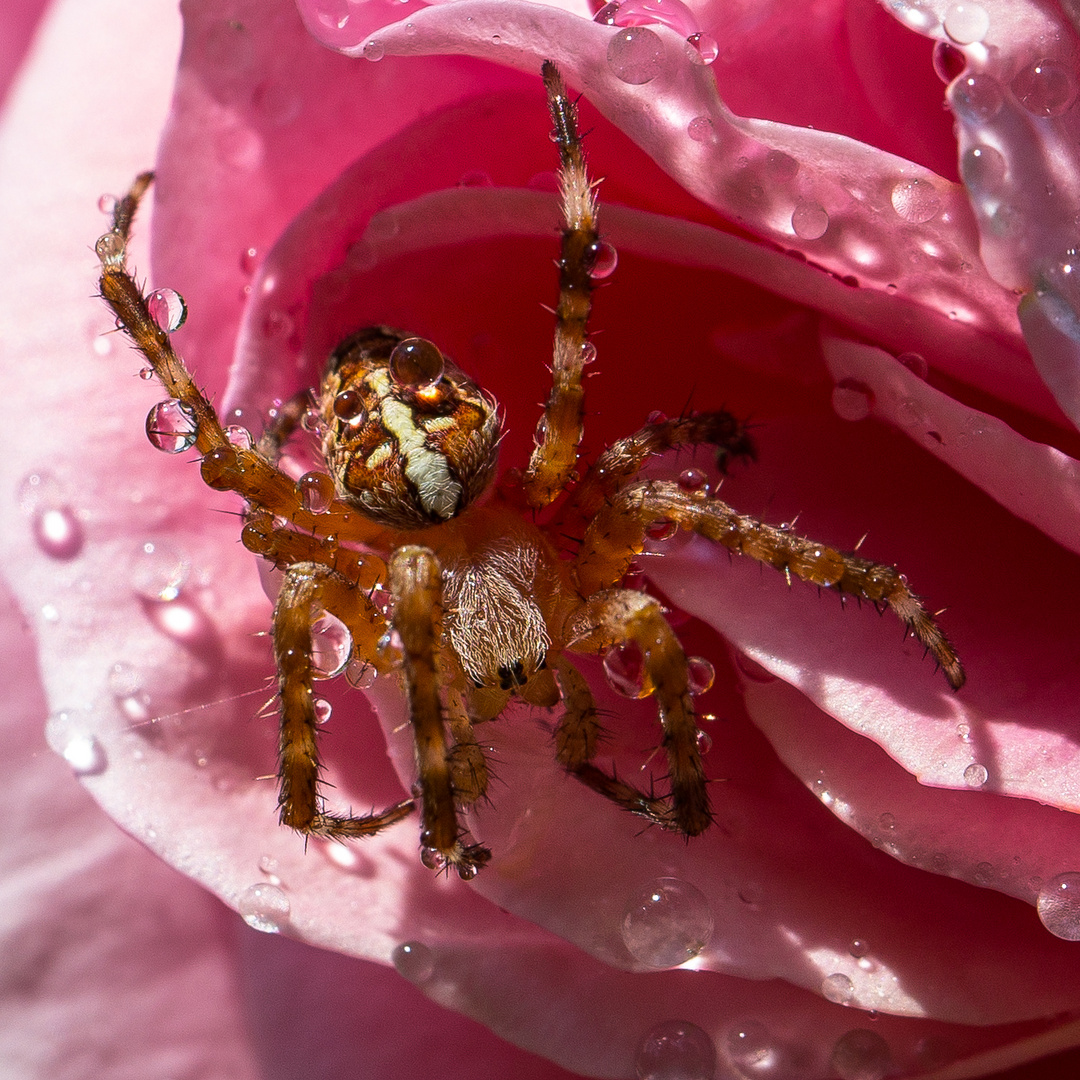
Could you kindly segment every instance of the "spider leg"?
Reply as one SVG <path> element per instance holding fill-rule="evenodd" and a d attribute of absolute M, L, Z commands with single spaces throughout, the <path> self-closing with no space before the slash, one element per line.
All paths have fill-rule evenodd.
<path fill-rule="evenodd" d="M 701 758 L 685 653 L 655 599 L 634 590 L 607 589 L 583 602 L 567 623 L 570 650 L 583 653 L 600 653 L 621 642 L 635 642 L 643 657 L 643 694 L 654 694 L 663 731 L 662 746 L 667 757 L 670 787 L 670 806 L 606 774 L 584 760 L 570 770 L 591 787 L 629 809 L 691 836 L 702 834 L 712 820 Z M 560 682 L 571 690 L 568 705 L 580 714 L 588 710 L 581 691 L 588 692 L 579 674 L 578 682 L 559 669 Z M 565 721 L 563 746 L 568 756 L 589 740 L 572 737 L 581 720 Z"/>
<path fill-rule="evenodd" d="M 580 591 L 584 596 L 618 582 L 642 548 L 647 525 L 665 519 L 723 545 L 730 551 L 750 557 L 810 583 L 889 607 L 933 656 L 954 691 L 964 685 L 965 673 L 954 647 L 896 569 L 839 551 L 816 541 L 737 513 L 724 502 L 685 492 L 675 482 L 658 481 L 635 483 L 617 493 L 597 514 L 588 527 L 572 569 Z"/>
<path fill-rule="evenodd" d="M 235 491 L 255 506 L 263 507 L 301 529 L 319 535 L 346 536 L 357 542 L 376 540 L 384 531 L 365 519 L 346 503 L 334 498 L 324 513 L 314 513 L 305 506 L 305 489 L 254 450 L 232 444 L 208 398 L 197 387 L 180 355 L 173 348 L 168 332 L 152 317 L 147 300 L 126 266 L 126 248 L 134 215 L 154 176 L 146 172 L 137 178 L 128 194 L 116 206 L 112 230 L 97 240 L 96 250 L 103 268 L 99 281 L 100 294 L 116 315 L 119 324 L 148 362 L 166 391 L 190 415 L 194 434 L 193 448 L 202 456 L 201 470 L 204 481 L 214 489 Z"/>
<path fill-rule="evenodd" d="M 488 861 L 491 852 L 479 845 L 463 846 L 457 813 L 451 756 L 448 750 L 441 703 L 437 654 L 440 643 L 442 587 L 440 566 L 432 550 L 412 544 L 395 550 L 389 563 L 390 588 L 394 603 L 392 622 L 401 639 L 410 718 L 412 724 L 422 805 L 421 844 L 431 862 L 453 866 L 462 878 L 470 878 Z"/>
<path fill-rule="evenodd" d="M 449 754 L 453 790 L 459 805 L 470 806 L 485 795 L 489 781 L 489 772 L 483 751 L 475 738 L 474 729 L 461 694 L 455 690 L 448 692 L 448 708 L 450 729 L 454 744 Z"/>
<path fill-rule="evenodd" d="M 403 800 L 380 812 L 359 817 L 328 814 L 320 809 L 319 782 L 320 764 L 317 742 L 317 727 L 312 690 L 314 670 L 311 652 L 311 630 L 317 610 L 331 610 L 354 633 L 354 645 L 362 657 L 383 671 L 388 668 L 375 646 L 379 633 L 385 629 L 385 621 L 364 592 L 325 566 L 312 563 L 301 563 L 288 568 L 274 611 L 273 632 L 281 701 L 281 722 L 279 775 L 280 785 L 279 802 L 281 823 L 305 834 L 337 839 L 366 837 L 407 816 L 416 806 L 412 799 Z"/>
<path fill-rule="evenodd" d="M 577 126 L 576 105 L 568 97 L 560 72 L 549 60 L 543 64 L 543 76 L 560 156 L 559 180 L 564 220 L 559 264 L 559 298 L 557 307 L 552 374 L 553 385 L 538 432 L 543 429 L 524 475 L 524 492 L 529 506 L 539 509 L 553 502 L 573 476 L 583 429 L 584 396 L 582 383 L 585 364 L 592 358 L 587 342 L 587 322 L 591 307 L 592 280 L 590 275 L 601 249 L 596 223 L 597 204 L 594 187 L 587 173 Z"/>

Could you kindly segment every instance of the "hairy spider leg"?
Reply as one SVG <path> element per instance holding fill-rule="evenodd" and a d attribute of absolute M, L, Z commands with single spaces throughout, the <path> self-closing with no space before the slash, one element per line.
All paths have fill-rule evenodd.
<path fill-rule="evenodd" d="M 935 660 L 954 691 L 964 685 L 965 673 L 953 646 L 896 569 L 842 552 L 816 541 L 738 513 L 722 501 L 685 492 L 672 481 L 638 482 L 616 493 L 590 523 L 571 570 L 584 596 L 621 580 L 636 553 L 641 552 L 647 526 L 658 521 L 669 521 L 725 546 L 729 551 L 747 556 L 807 582 L 889 607 Z"/>
<path fill-rule="evenodd" d="M 154 176 L 145 172 L 136 178 L 128 194 L 116 204 L 112 230 L 97 240 L 96 250 L 101 262 L 100 293 L 116 315 L 119 324 L 151 366 L 169 395 L 188 411 L 194 425 L 194 447 L 202 456 L 201 470 L 204 481 L 214 489 L 234 491 L 255 506 L 264 508 L 311 534 L 368 543 L 376 542 L 386 531 L 367 520 L 346 503 L 334 498 L 325 513 L 313 513 L 304 506 L 304 493 L 290 477 L 250 449 L 232 445 L 212 405 L 196 385 L 181 357 L 174 350 L 168 333 L 152 317 L 147 300 L 126 266 L 126 247 L 135 213 Z"/>
<path fill-rule="evenodd" d="M 601 250 L 597 224 L 597 204 L 594 186 L 587 175 L 577 124 L 577 105 L 568 98 L 560 72 L 549 60 L 544 62 L 542 72 L 560 155 L 559 181 L 565 227 L 562 232 L 552 374 L 553 383 L 538 433 L 539 440 L 523 477 L 523 489 L 528 505 L 537 510 L 551 503 L 573 478 L 583 429 L 584 397 L 582 381 L 584 368 L 591 356 L 587 343 L 587 323 L 591 307 L 592 273 Z"/>
<path fill-rule="evenodd" d="M 588 785 L 632 811 L 692 837 L 705 831 L 712 821 L 698 741 L 698 733 L 689 685 L 688 665 L 684 651 L 655 599 L 635 590 L 606 589 L 584 601 L 568 620 L 569 642 L 567 648 L 578 653 L 600 654 L 618 643 L 633 642 L 639 647 L 643 661 L 643 695 L 654 694 L 663 731 L 662 746 L 667 757 L 670 789 L 670 805 L 645 794 L 590 765 L 573 769 L 574 773 Z M 571 679 L 570 686 L 579 695 L 577 708 L 581 709 L 581 686 L 574 687 Z"/>
<path fill-rule="evenodd" d="M 447 694 L 447 708 L 450 730 L 454 744 L 449 753 L 452 784 L 458 806 L 470 806 L 486 794 L 489 781 L 489 771 L 483 750 L 476 740 L 473 724 L 459 690 L 450 687 Z"/>
<path fill-rule="evenodd" d="M 390 559 L 389 576 L 393 607 L 392 623 L 401 640 L 410 720 L 413 732 L 422 809 L 421 844 L 428 861 L 454 867 L 462 878 L 471 878 L 490 858 L 490 851 L 479 845 L 463 845 L 455 800 L 451 756 L 448 749 L 440 696 L 440 675 L 436 659 L 442 634 L 441 619 L 442 590 L 441 569 L 433 551 L 415 544 L 397 548 Z"/>
<path fill-rule="evenodd" d="M 279 754 L 280 822 L 302 833 L 333 839 L 357 838 L 372 835 L 409 815 L 415 807 L 414 799 L 404 799 L 378 813 L 361 816 L 327 814 L 322 810 L 319 789 L 320 765 L 313 693 L 314 667 L 311 652 L 311 629 L 320 609 L 330 611 L 349 628 L 357 656 L 384 672 L 391 665 L 380 657 L 377 642 L 387 625 L 364 591 L 329 568 L 315 563 L 298 563 L 288 567 L 273 614 L 273 635 L 281 702 L 281 725 Z"/>

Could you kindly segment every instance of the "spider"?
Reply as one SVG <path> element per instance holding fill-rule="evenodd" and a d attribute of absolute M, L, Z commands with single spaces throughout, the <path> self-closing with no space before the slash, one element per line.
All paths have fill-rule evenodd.
<path fill-rule="evenodd" d="M 370 836 L 419 809 L 423 863 L 472 878 L 491 856 L 462 826 L 461 812 L 486 794 L 489 770 L 473 726 L 497 717 L 512 699 L 563 710 L 554 730 L 554 755 L 563 769 L 622 808 L 688 837 L 703 833 L 712 821 L 685 654 L 657 599 L 620 585 L 652 529 L 680 527 L 810 583 L 890 608 L 931 654 L 955 690 L 965 681 L 956 651 L 897 571 L 738 513 L 715 496 L 638 475 L 650 458 L 671 448 L 711 445 L 720 464 L 755 456 L 745 425 L 723 410 L 652 421 L 604 450 L 579 478 L 576 469 L 583 428 L 583 369 L 595 353 L 587 334 L 594 271 L 607 250 L 597 230 L 596 186 L 586 172 L 573 102 L 555 65 L 545 61 L 542 74 L 559 153 L 562 230 L 552 387 L 516 497 L 491 492 L 502 422 L 498 404 L 429 341 L 381 325 L 360 329 L 334 348 L 317 394 L 326 472 L 311 472 L 294 481 L 277 462 L 306 405 L 299 397 L 284 408 L 256 444 L 224 427 L 171 344 L 167 328 L 126 267 L 126 246 L 135 212 L 153 177 L 143 173 L 115 208 L 112 230 L 98 240 L 101 294 L 171 397 L 148 417 L 148 433 L 159 436 L 163 408 L 188 431 L 175 448 L 195 447 L 208 486 L 238 493 L 245 501 L 242 543 L 284 572 L 272 624 L 280 703 L 280 822 L 307 836 L 341 839 Z M 311 630 L 324 611 L 334 614 L 351 632 L 353 657 L 380 674 L 401 668 L 413 733 L 418 778 L 411 797 L 364 816 L 330 813 L 321 799 Z M 637 647 L 642 662 L 640 696 L 655 696 L 669 778 L 667 793 L 645 792 L 595 763 L 601 726 L 590 689 L 570 655 L 601 655 L 616 647 Z M 567 533 L 582 537 L 575 553 L 563 559 L 555 538 Z M 389 591 L 389 605 L 374 601 L 376 587 Z"/>

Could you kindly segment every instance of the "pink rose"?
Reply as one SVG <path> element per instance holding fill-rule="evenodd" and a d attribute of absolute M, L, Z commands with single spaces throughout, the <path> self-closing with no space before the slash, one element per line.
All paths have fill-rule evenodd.
<path fill-rule="evenodd" d="M 153 282 L 180 291 L 191 315 L 174 341 L 232 421 L 257 424 L 261 409 L 307 382 L 329 347 L 353 325 L 384 320 L 432 337 L 502 401 L 509 419 L 503 467 L 524 463 L 548 374 L 555 225 L 540 60 L 555 59 L 582 102 L 604 231 L 621 257 L 592 319 L 599 355 L 588 389 L 588 449 L 635 429 L 651 409 L 728 407 L 755 420 L 761 463 L 730 470 L 725 501 L 828 542 L 899 566 L 943 614 L 969 675 L 955 695 L 896 626 L 685 538 L 658 543 L 648 577 L 676 605 L 683 644 L 716 666 L 716 686 L 703 696 L 717 826 L 690 843 L 641 825 L 561 773 L 537 711 L 519 707 L 483 730 L 498 781 L 471 826 L 496 856 L 473 884 L 445 880 L 419 865 L 415 820 L 352 847 L 307 844 L 275 822 L 273 720 L 256 714 L 269 697 L 268 604 L 226 498 L 145 441 L 138 420 L 162 396 L 90 297 L 100 193 L 122 187 L 153 159 L 179 40 L 168 4 L 64 0 L 51 7 L 0 132 L 7 287 L 0 291 L 0 336 L 12 361 L 2 526 L 10 586 L 8 706 L 13 919 L 27 1075 L 101 1076 L 103 1061 L 138 1062 L 143 1075 L 350 1075 L 378 1060 L 378 1075 L 634 1076 L 642 1040 L 665 1021 L 696 1025 L 722 1076 L 979 1075 L 1080 1042 L 1076 946 L 1051 933 L 1079 935 L 1076 839 L 1073 655 L 1075 392 L 1070 246 L 1076 212 L 1074 31 L 1043 11 L 1004 3 L 904 2 L 728 8 L 652 0 L 602 26 L 582 4 L 306 2 L 307 28 L 356 59 L 318 45 L 288 2 L 187 3 L 180 71 L 160 153 L 154 213 L 140 217 L 132 260 Z M 333 711 L 325 741 L 334 798 L 364 809 L 396 800 L 411 779 L 400 692 L 389 679 L 364 696 L 338 681 L 319 684 Z M 616 698 L 588 664 L 622 773 L 637 770 L 657 741 L 653 705 Z M 56 758 L 35 754 L 45 713 L 48 739 L 122 828 L 255 922 L 335 953 L 235 928 L 221 908 L 90 810 Z M 467 1019 L 437 1009 L 393 973 L 333 953 L 394 964 L 425 993 L 557 1066 L 491 1039 Z M 669 878 L 654 946 L 627 912 Z M 957 118 L 965 194 L 928 44 L 929 36 Z M 694 972 L 660 968 L 692 943 Z"/>

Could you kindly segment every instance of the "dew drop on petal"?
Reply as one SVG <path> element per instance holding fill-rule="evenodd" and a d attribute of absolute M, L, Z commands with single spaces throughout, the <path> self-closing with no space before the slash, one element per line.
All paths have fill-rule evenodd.
<path fill-rule="evenodd" d="M 1036 904 L 1039 919 L 1050 933 L 1062 939 L 1072 941 L 1080 940 L 1080 872 L 1067 872 L 1058 875 L 1045 883 L 1039 891 Z"/>
<path fill-rule="evenodd" d="M 765 1025 L 760 1021 L 753 1019 L 737 1021 L 729 1031 L 726 1038 L 728 1058 L 738 1069 L 763 1070 L 769 1066 L 776 1053 L 776 1048 Z"/>
<path fill-rule="evenodd" d="M 679 526 L 676 522 L 668 519 L 663 519 L 650 523 L 645 529 L 645 535 L 648 540 L 655 542 L 660 542 L 668 540 L 675 536 L 678 531 Z"/>
<path fill-rule="evenodd" d="M 690 121 L 687 128 L 687 133 L 692 141 L 704 144 L 715 142 L 717 137 L 712 120 L 705 116 L 697 116 Z"/>
<path fill-rule="evenodd" d="M 322 514 L 328 511 L 336 494 L 334 482 L 328 474 L 322 472 L 314 471 L 306 473 L 297 480 L 296 485 L 301 495 L 301 500 L 305 509 L 314 514 Z"/>
<path fill-rule="evenodd" d="M 50 714 L 45 725 L 45 739 L 50 748 L 64 758 L 76 775 L 85 776 L 99 775 L 106 770 L 107 759 L 104 749 L 89 729 L 87 721 L 74 712 L 63 710 Z"/>
<path fill-rule="evenodd" d="M 114 213 L 119 200 L 115 195 L 109 194 L 102 194 L 98 200 L 97 205 L 100 212 L 111 217 Z"/>
<path fill-rule="evenodd" d="M 883 812 L 879 817 L 878 821 L 881 828 L 886 831 L 895 831 L 897 822 L 895 815 L 890 812 Z"/>
<path fill-rule="evenodd" d="M 823 978 L 821 985 L 821 993 L 826 1000 L 840 1004 L 849 1004 L 854 998 L 854 986 L 850 978 L 842 973 L 835 973 Z"/>
<path fill-rule="evenodd" d="M 929 30 L 936 25 L 938 21 L 937 17 L 924 0 L 885 0 L 885 6 L 897 17 L 913 29 L 919 31 Z"/>
<path fill-rule="evenodd" d="M 958 44 L 967 45 L 982 41 L 989 29 L 990 19 L 986 10 L 978 4 L 967 2 L 958 2 L 951 5 L 946 11 L 943 22 L 943 28 L 950 38 Z"/>
<path fill-rule="evenodd" d="M 324 724 L 328 722 L 332 715 L 333 708 L 331 703 L 327 699 L 316 697 L 312 702 L 315 719 L 318 724 Z"/>
<path fill-rule="evenodd" d="M 594 280 L 601 280 L 610 277 L 616 268 L 618 260 L 618 256 L 616 248 L 606 241 L 598 240 L 585 252 L 585 259 L 589 267 L 589 277 Z"/>
<path fill-rule="evenodd" d="M 698 32 L 690 35 L 687 39 L 687 52 L 692 62 L 702 66 L 708 66 L 715 62 L 719 54 L 719 45 L 715 38 L 705 33 Z"/>
<path fill-rule="evenodd" d="M 941 209 L 941 198 L 933 184 L 928 180 L 921 178 L 903 178 L 894 185 L 891 194 L 891 203 L 897 215 L 906 221 L 915 224 L 925 223 L 938 215 Z"/>
<path fill-rule="evenodd" d="M 331 613 L 323 611 L 312 625 L 311 659 L 314 679 L 331 679 L 345 670 L 350 658 L 353 644 L 351 634 L 343 622 Z"/>
<path fill-rule="evenodd" d="M 829 216 L 826 210 L 818 204 L 810 202 L 800 202 L 792 212 L 791 221 L 792 228 L 796 235 L 803 239 L 814 240 L 823 236 L 827 231 L 829 224 Z"/>
<path fill-rule="evenodd" d="M 599 9 L 593 17 L 593 21 L 602 25 L 615 26 L 618 13 L 621 5 L 617 2 L 609 2 Z"/>
<path fill-rule="evenodd" d="M 179 595 L 188 577 L 189 565 L 187 558 L 169 545 L 156 541 L 147 541 L 137 547 L 132 564 L 130 582 L 132 590 L 138 595 L 148 600 L 166 602 L 175 600 Z"/>
<path fill-rule="evenodd" d="M 365 59 L 371 62 L 377 62 L 384 58 L 385 53 L 385 49 L 381 42 L 375 39 L 371 39 L 364 44 L 362 50 L 362 54 Z"/>
<path fill-rule="evenodd" d="M 691 884 L 676 878 L 665 877 L 657 879 L 632 899 L 626 910 L 621 928 L 622 938 L 628 950 L 637 960 L 651 968 L 663 969 L 676 967 L 697 956 L 707 944 L 713 933 L 714 919 L 707 899 L 701 891 Z"/>
<path fill-rule="evenodd" d="M 920 379 L 926 379 L 929 368 L 928 363 L 922 355 L 914 352 L 903 352 L 897 356 L 896 360 Z"/>
<path fill-rule="evenodd" d="M 147 307 L 151 316 L 160 328 L 170 333 L 180 328 L 187 319 L 187 306 L 182 296 L 174 290 L 165 288 L 153 291 L 146 298 Z"/>
<path fill-rule="evenodd" d="M 1077 90 L 1076 80 L 1067 64 L 1048 58 L 1044 58 L 1034 62 L 1023 69 L 1014 77 L 1010 85 L 1017 99 L 1026 110 L 1036 116 L 1047 117 L 1060 115 L 1068 110 L 1075 101 Z"/>
<path fill-rule="evenodd" d="M 65 506 L 58 507 L 40 508 L 35 514 L 32 521 L 32 529 L 35 541 L 39 549 L 49 557 L 59 560 L 69 560 L 79 555 L 82 550 L 85 538 L 82 526 L 72 510 Z"/>
<path fill-rule="evenodd" d="M 266 882 L 261 882 L 245 888 L 237 899 L 237 910 L 247 924 L 253 928 L 265 933 L 279 933 L 287 925 L 291 909 L 291 905 L 284 891 L 276 885 Z"/>
<path fill-rule="evenodd" d="M 961 77 L 952 87 L 950 91 L 951 104 L 962 118 L 979 123 L 993 118 L 1000 110 L 1004 101 L 1003 91 L 999 83 L 992 76 L 984 74 L 975 74 Z"/>
<path fill-rule="evenodd" d="M 983 765 L 979 763 L 971 763 L 964 769 L 963 776 L 965 785 L 972 788 L 980 788 L 987 782 L 989 774 L 987 768 Z"/>
<path fill-rule="evenodd" d="M 146 431 L 148 439 L 155 448 L 170 454 L 179 453 L 190 448 L 196 442 L 197 428 L 194 413 L 189 406 L 175 399 L 169 399 L 154 406 L 147 415 L 146 424 Z"/>
<path fill-rule="evenodd" d="M 639 1080 L 714 1080 L 717 1066 L 716 1048 L 711 1038 L 702 1028 L 687 1021 L 669 1020 L 652 1027 L 640 1041 L 635 1057 L 635 1066 Z"/>
<path fill-rule="evenodd" d="M 961 175 L 964 182 L 969 187 L 984 190 L 997 187 L 1004 178 L 1006 171 L 1006 162 L 1001 153 L 993 147 L 982 145 L 975 145 L 967 149 L 962 156 L 960 166 Z"/>
<path fill-rule="evenodd" d="M 623 0 L 619 5 L 615 24 L 624 27 L 645 25 L 651 23 L 665 25 L 687 37 L 700 29 L 692 10 L 681 0 Z"/>
<path fill-rule="evenodd" d="M 645 27 L 636 26 L 621 30 L 612 38 L 607 50 L 607 63 L 613 74 L 621 81 L 631 85 L 643 85 L 660 75 L 664 53 L 663 43 L 657 35 Z"/>
<path fill-rule="evenodd" d="M 932 55 L 932 61 L 934 69 L 939 78 L 946 84 L 950 83 L 963 72 L 966 66 L 966 57 L 962 51 L 944 40 L 935 43 Z"/>
<path fill-rule="evenodd" d="M 413 941 L 407 941 L 396 946 L 392 951 L 391 958 L 394 967 L 400 975 L 415 984 L 426 983 L 432 976 L 435 969 L 435 957 L 432 949 L 421 943 Z"/>
<path fill-rule="evenodd" d="M 695 696 L 706 693 L 712 686 L 715 679 L 715 669 L 712 663 L 704 657 L 696 656 L 687 658 L 688 677 L 690 693 Z"/>
<path fill-rule="evenodd" d="M 832 391 L 831 401 L 834 412 L 842 419 L 854 422 L 866 419 L 871 413 L 874 402 L 874 395 L 872 390 L 864 384 L 854 379 L 846 378 L 839 381 Z"/>
<path fill-rule="evenodd" d="M 433 385 L 439 381 L 443 375 L 445 363 L 441 352 L 433 342 L 417 337 L 403 339 L 394 347 L 389 360 L 389 369 L 391 377 L 398 385 L 419 390 Z"/>
<path fill-rule="evenodd" d="M 841 1036 L 834 1046 L 830 1060 L 833 1068 L 841 1080 L 882 1080 L 890 1070 L 892 1064 L 890 1050 L 884 1038 L 876 1032 L 865 1029 L 853 1029 Z"/>

